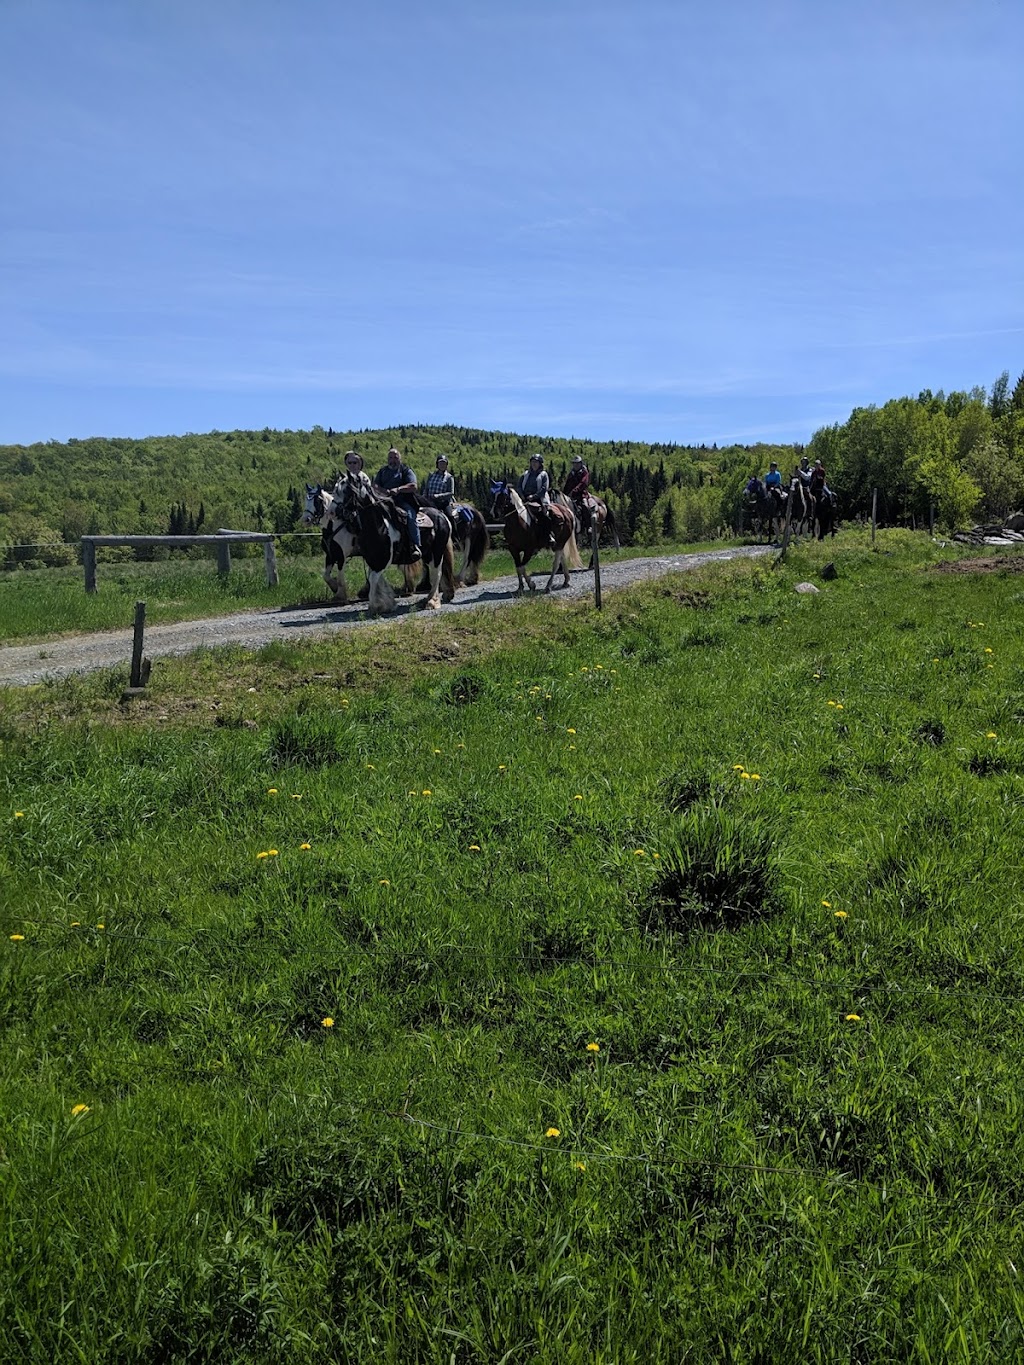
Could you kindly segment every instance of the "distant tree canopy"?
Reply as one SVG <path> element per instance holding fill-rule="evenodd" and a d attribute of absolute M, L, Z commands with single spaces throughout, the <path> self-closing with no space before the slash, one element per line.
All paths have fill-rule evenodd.
<path fill-rule="evenodd" d="M 656 543 L 667 538 L 702 540 L 735 525 L 744 485 L 752 472 L 764 472 L 772 459 L 788 474 L 805 449 L 799 445 L 688 446 L 543 437 L 459 427 L 406 425 L 384 430 L 235 431 L 133 439 L 101 438 L 0 447 L 0 545 L 36 546 L 2 561 L 23 564 L 66 562 L 69 546 L 86 533 L 175 533 L 218 528 L 288 531 L 298 526 L 304 483 L 329 481 L 342 467 L 345 450 L 358 449 L 372 473 L 385 462 L 388 447 L 395 444 L 423 481 L 441 452 L 449 456 L 459 495 L 488 511 L 492 479 L 519 477 L 533 451 L 543 453 L 554 483 L 560 486 L 576 453 L 590 465 L 594 487 L 609 500 L 626 542 Z M 990 390 L 917 395 L 854 411 L 847 422 L 816 431 L 805 453 L 823 460 L 845 517 L 869 514 L 872 488 L 877 488 L 882 522 L 924 519 L 933 503 L 941 520 L 954 526 L 975 517 L 999 517 L 1024 500 L 1024 375 L 1012 387 L 1005 371 Z"/>

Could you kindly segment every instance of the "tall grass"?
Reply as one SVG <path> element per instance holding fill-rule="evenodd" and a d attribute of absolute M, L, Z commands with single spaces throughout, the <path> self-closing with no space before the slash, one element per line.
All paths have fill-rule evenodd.
<path fill-rule="evenodd" d="M 907 537 L 812 552 L 775 573 L 740 563 L 610 597 L 602 616 L 581 605 L 528 604 L 504 627 L 463 617 L 384 634 L 248 660 L 233 650 L 159 668 L 152 709 L 121 714 L 99 680 L 56 684 L 0 699 L 2 1200 L 0 1309 L 12 1360 L 758 1361 L 1011 1360 L 1021 1356 L 1022 985 L 1019 812 L 1024 778 L 1024 666 L 1019 579 L 931 574 Z M 840 575 L 815 598 L 792 593 L 832 553 Z"/>

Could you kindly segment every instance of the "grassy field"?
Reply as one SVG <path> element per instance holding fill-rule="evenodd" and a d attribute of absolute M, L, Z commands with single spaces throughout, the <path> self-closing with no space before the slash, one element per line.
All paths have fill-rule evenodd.
<path fill-rule="evenodd" d="M 119 706 L 123 676 L 99 675 L 0 693 L 1 1333 L 6 1361 L 752 1362 L 1009 1361 L 1024 1356 L 1022 805 L 1024 790 L 1024 576 L 941 572 L 941 550 L 897 532 L 799 551 L 784 568 L 736 562 L 608 597 L 603 615 L 584 603 L 526 602 L 511 621 L 487 612 L 363 631 L 355 638 L 157 662 L 148 701 Z"/>

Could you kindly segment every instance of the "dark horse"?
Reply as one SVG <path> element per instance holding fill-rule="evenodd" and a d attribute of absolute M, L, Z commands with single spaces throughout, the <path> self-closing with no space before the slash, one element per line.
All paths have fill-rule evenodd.
<path fill-rule="evenodd" d="M 547 530 L 538 523 L 537 508 L 531 508 L 506 481 L 491 484 L 491 491 L 494 498 L 493 515 L 503 523 L 505 541 L 515 564 L 520 594 L 526 586 L 534 592 L 535 585 L 525 566 L 537 551 L 550 548 Z M 575 558 L 575 567 L 581 567 L 575 536 L 574 517 L 569 509 L 554 503 L 548 509 L 555 543 L 552 570 L 544 591 L 550 592 L 556 573 L 561 569 L 564 587 L 569 586 L 569 567 Z"/>
<path fill-rule="evenodd" d="M 771 542 L 775 533 L 775 523 L 783 520 L 785 513 L 785 497 L 780 492 L 777 497 L 775 492 L 766 488 L 759 478 L 752 478 L 746 487 L 743 504 L 752 512 L 753 517 L 766 537 L 766 542 Z"/>
<path fill-rule="evenodd" d="M 818 489 L 811 494 L 814 507 L 814 529 L 818 540 L 823 540 L 827 534 L 835 535 L 836 507 L 836 500 L 834 494 L 824 489 Z"/>
<path fill-rule="evenodd" d="M 813 502 L 808 487 L 798 475 L 794 475 L 790 485 L 788 500 L 790 526 L 794 535 L 799 536 L 813 531 L 814 511 Z"/>
<path fill-rule="evenodd" d="M 490 539 L 486 521 L 482 513 L 472 504 L 455 502 L 447 509 L 441 509 L 451 523 L 453 549 L 460 552 L 462 557 L 460 566 L 455 576 L 455 586 L 471 586 L 479 583 L 479 570 L 490 548 Z M 436 506 L 432 499 L 425 497 L 420 501 L 422 506 Z"/>
<path fill-rule="evenodd" d="M 358 537 L 360 551 L 369 571 L 369 606 L 371 614 L 393 611 L 396 605 L 394 592 L 384 575 L 391 564 L 402 566 L 408 591 L 412 592 L 419 562 L 413 560 L 408 542 L 405 507 L 397 507 L 391 498 L 379 495 L 364 481 L 350 473 L 336 491 L 336 501 L 340 495 L 345 523 Z M 455 591 L 451 525 L 447 517 L 435 508 L 425 506 L 419 511 L 422 557 L 429 576 L 430 591 L 423 605 L 428 608 L 438 608 L 441 600 L 453 601 Z"/>

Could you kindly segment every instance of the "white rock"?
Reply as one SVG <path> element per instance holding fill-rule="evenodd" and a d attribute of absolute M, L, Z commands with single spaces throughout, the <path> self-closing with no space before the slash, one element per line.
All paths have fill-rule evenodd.
<path fill-rule="evenodd" d="M 794 590 L 799 593 L 805 593 L 816 594 L 821 591 L 817 586 L 809 582 L 802 582 L 795 585 Z"/>

